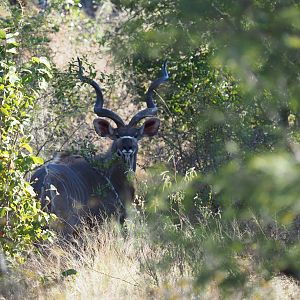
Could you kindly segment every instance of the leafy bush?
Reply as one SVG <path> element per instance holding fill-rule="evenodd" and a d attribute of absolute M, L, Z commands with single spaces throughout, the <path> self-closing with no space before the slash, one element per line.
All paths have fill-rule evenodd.
<path fill-rule="evenodd" d="M 0 19 L 0 36 L 1 48 L 0 52 L 1 70 L 1 144 L 0 149 L 1 165 L 0 172 L 1 176 L 0 185 L 1 198 L 0 211 L 1 220 L 0 225 L 1 245 L 6 253 L 17 257 L 22 260 L 24 251 L 34 243 L 51 238 L 52 233 L 46 229 L 53 216 L 41 211 L 40 202 L 36 199 L 28 180 L 31 171 L 43 163 L 43 159 L 37 156 L 41 155 L 48 160 L 56 152 L 71 146 L 78 152 L 81 146 L 88 143 L 84 139 L 89 136 L 90 129 L 85 118 L 87 111 L 92 109 L 94 101 L 94 90 L 87 93 L 77 79 L 78 66 L 74 61 L 70 62 L 69 69 L 63 72 L 55 67 L 46 56 L 51 56 L 49 45 L 49 34 L 58 31 L 63 17 L 57 17 L 57 13 L 78 13 L 79 0 L 73 2 L 57 0 L 51 2 L 49 10 L 39 13 L 18 5 L 12 6 L 7 2 L 1 3 L 1 8 L 5 9 L 5 17 Z M 88 64 L 89 77 L 95 78 L 94 67 Z M 101 80 L 108 81 L 112 79 L 101 74 Z M 79 96 L 86 95 L 85 99 Z M 67 7 L 63 6 L 67 2 Z"/>
<path fill-rule="evenodd" d="M 223 293 L 233 293 L 236 288 L 246 291 L 252 276 L 262 276 L 267 280 L 282 271 L 297 277 L 300 268 L 299 235 L 299 224 L 296 217 L 300 214 L 298 202 L 299 187 L 296 183 L 299 179 L 299 163 L 291 156 L 280 152 L 275 155 L 259 155 L 244 162 L 238 159 L 233 161 L 216 174 L 205 178 L 192 169 L 183 176 L 170 172 L 164 171 L 159 174 L 157 168 L 147 183 L 148 192 L 141 202 L 147 201 L 145 213 L 148 227 L 154 244 L 161 248 L 161 256 L 149 258 L 149 263 L 159 269 L 163 273 L 167 274 L 174 268 L 182 271 L 182 277 L 188 269 L 194 277 L 196 286 L 206 286 L 215 282 Z M 215 192 L 219 193 L 222 204 L 222 210 L 212 211 L 210 205 L 204 202 L 199 190 L 204 181 L 212 185 Z"/>
<path fill-rule="evenodd" d="M 152 69 L 154 62 L 168 57 L 171 76 L 168 87 L 156 101 L 159 105 L 164 125 L 159 153 L 163 162 L 170 161 L 168 168 L 173 168 L 174 176 L 163 176 L 168 183 L 160 185 L 161 178 L 153 183 L 158 187 L 150 192 L 150 206 L 156 207 L 155 213 L 162 211 L 161 222 L 157 223 L 158 216 L 153 214 L 153 240 L 164 245 L 168 263 L 164 267 L 176 262 L 175 253 L 191 262 L 191 267 L 198 275 L 197 285 L 212 279 L 225 288 L 244 285 L 249 275 L 243 268 L 243 259 L 247 257 L 254 261 L 255 268 L 267 278 L 280 271 L 287 270 L 299 277 L 299 236 L 296 221 L 299 216 L 298 194 L 299 136 L 297 127 L 299 110 L 299 38 L 299 4 L 294 1 L 251 1 L 238 3 L 231 1 L 185 1 L 122 1 L 113 1 L 128 18 L 119 26 L 117 33 L 109 32 L 107 37 L 118 59 L 127 67 L 131 67 L 137 79 L 127 82 L 130 89 L 141 96 L 146 89 L 138 87 L 137 82 L 148 81 L 150 72 L 156 73 L 150 77 L 155 79 L 157 70 Z M 217 202 L 221 206 L 220 216 L 209 218 L 208 222 L 200 211 L 209 204 Z M 192 184 L 181 183 L 180 178 L 191 168 L 196 171 L 200 177 Z M 197 215 L 190 227 L 190 215 Z"/>
<path fill-rule="evenodd" d="M 0 243 L 5 253 L 22 258 L 22 252 L 34 242 L 44 240 L 49 238 L 52 234 L 45 227 L 48 223 L 51 217 L 40 210 L 40 202 L 35 199 L 35 195 L 29 183 L 25 179 L 26 172 L 44 162 L 41 158 L 32 155 L 32 149 L 30 145 L 30 141 L 31 137 L 28 133 L 29 116 L 28 112 L 33 109 L 37 91 L 33 89 L 34 82 L 41 85 L 51 77 L 50 65 L 45 57 L 38 58 L 34 57 L 26 64 L 22 66 L 16 64 L 14 60 L 18 50 L 18 37 L 19 33 L 8 28 L 0 30 L 0 39 L 1 46 L 0 57 L 1 71 L 0 88 L 1 92 L 0 113 L 1 133 L 0 140 L 0 156 L 1 160 L 0 169 L 0 218 L 1 216 L 0 229 L 1 236 Z"/>
<path fill-rule="evenodd" d="M 267 279 L 281 271 L 287 271 L 299 277 L 299 230 L 295 221 L 300 213 L 298 201 L 299 161 L 298 133 L 299 97 L 299 5 L 294 1 L 205 1 L 143 1 L 119 0 L 111 2 L 116 3 L 119 28 L 112 28 L 101 42 L 108 41 L 113 52 L 123 68 L 122 73 L 130 94 L 143 97 L 149 81 L 158 75 L 158 66 L 164 58 L 168 58 L 171 77 L 168 85 L 160 88 L 161 97 L 156 97 L 163 125 L 157 151 L 150 145 L 148 155 L 156 151 L 156 161 L 169 162 L 166 169 L 157 173 L 140 189 L 138 197 L 142 204 L 146 202 L 145 223 L 140 224 L 143 230 L 150 231 L 149 246 L 159 250 L 146 259 L 142 248 L 141 264 L 153 278 L 158 286 L 161 282 L 155 272 L 155 268 L 161 268 L 164 275 L 175 267 L 183 277 L 186 271 L 192 275 L 196 286 L 214 282 L 226 292 L 245 287 L 255 272 Z M 96 152 L 85 115 L 92 106 L 94 95 L 76 82 L 77 65 L 71 60 L 69 70 L 62 72 L 54 67 L 55 75 L 52 79 L 48 63 L 40 53 L 49 49 L 35 46 L 47 45 L 47 38 L 38 31 L 38 18 L 29 19 L 18 27 L 26 55 L 36 57 L 24 65 L 25 56 L 18 54 L 14 31 L 19 19 L 9 18 L 0 36 L 4 46 L 1 55 L 2 62 L 1 143 L 1 180 L 0 189 L 3 194 L 1 235 L 6 234 L 0 242 L 12 253 L 17 253 L 37 238 L 46 238 L 48 233 L 42 229 L 49 217 L 39 212 L 39 204 L 32 200 L 31 190 L 23 175 L 40 161 L 31 154 L 28 124 L 36 116 L 33 133 L 43 132 L 43 138 L 34 140 L 34 150 L 48 158 L 53 151 L 72 145 L 77 151 L 84 143 L 91 152 Z M 74 13 L 79 17 L 76 7 L 80 1 L 58 1 L 53 1 L 54 14 L 61 11 L 64 4 L 63 16 Z M 92 65 L 87 64 L 86 71 L 92 79 L 96 75 Z M 36 91 L 47 86 L 45 93 L 38 96 L 38 106 L 35 100 Z M 100 81 L 109 84 L 111 79 L 101 74 Z M 59 30 L 54 23 L 42 29 Z M 220 209 L 211 209 L 217 201 Z"/>
<path fill-rule="evenodd" d="M 231 75 L 219 68 L 214 67 L 209 63 L 213 52 L 205 46 L 190 54 L 175 58 L 175 62 L 170 66 L 171 74 L 170 87 L 164 95 L 165 103 L 161 102 L 159 106 L 163 107 L 162 116 L 166 123 L 162 132 L 162 136 L 167 146 L 166 153 L 174 157 L 178 169 L 183 171 L 193 167 L 205 173 L 214 172 L 238 154 L 242 159 L 250 151 L 261 151 L 269 149 L 278 142 L 279 132 L 270 126 L 270 122 L 255 107 L 255 103 L 248 105 L 241 100 L 242 94 L 239 84 Z"/>

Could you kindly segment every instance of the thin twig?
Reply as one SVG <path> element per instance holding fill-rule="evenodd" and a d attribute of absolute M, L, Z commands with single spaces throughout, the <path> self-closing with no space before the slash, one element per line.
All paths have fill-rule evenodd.
<path fill-rule="evenodd" d="M 119 280 L 126 283 L 131 285 L 135 287 L 139 290 L 141 291 L 143 289 L 139 288 L 138 284 L 130 282 L 122 278 L 111 275 L 104 272 L 93 269 L 94 268 L 86 267 L 89 269 L 92 271 L 93 271 L 100 274 L 108 277 L 114 279 Z"/>
<path fill-rule="evenodd" d="M 41 145 L 37 151 L 36 156 L 39 156 L 40 153 L 46 145 L 47 144 L 53 140 L 46 139 L 42 145 Z M 53 129 L 53 132 L 55 132 L 55 131 L 60 124 L 60 122 L 62 118 L 56 118 L 55 122 L 56 121 L 57 121 Z M 47 123 L 49 124 L 52 122 Z"/>
<path fill-rule="evenodd" d="M 171 117 L 172 119 L 173 117 L 173 115 L 164 99 L 155 91 L 154 91 L 159 98 L 166 108 L 167 112 Z"/>
<path fill-rule="evenodd" d="M 159 280 L 157 276 L 157 275 L 153 269 L 150 265 L 144 252 L 144 247 L 141 247 L 141 252 L 143 256 L 145 262 L 149 273 L 147 274 L 149 275 L 154 279 L 157 286 L 159 287 Z"/>
<path fill-rule="evenodd" d="M 70 141 L 71 137 L 75 136 L 74 135 L 78 130 L 85 122 L 86 121 L 84 121 L 80 123 L 75 129 L 65 140 L 62 144 L 60 148 L 59 149 L 60 152 L 64 146 Z"/>

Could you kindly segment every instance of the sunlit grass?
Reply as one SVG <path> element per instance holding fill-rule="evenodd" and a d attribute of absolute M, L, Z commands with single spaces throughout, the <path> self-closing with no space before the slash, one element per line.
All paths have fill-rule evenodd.
<path fill-rule="evenodd" d="M 170 250 L 151 241 L 147 226 L 139 222 L 130 222 L 126 233 L 116 224 L 111 222 L 103 225 L 96 224 L 93 229 L 87 226 L 80 228 L 80 236 L 73 240 L 63 242 L 59 239 L 51 245 L 44 245 L 40 254 L 32 253 L 26 263 L 21 266 L 12 266 L 9 274 L 2 279 L 0 286 L 0 295 L 7 299 L 159 299 L 223 299 L 222 294 L 217 285 L 216 281 L 212 281 L 203 288 L 195 287 L 195 280 L 188 262 L 182 256 L 179 268 L 176 264 L 164 270 L 157 262 Z M 299 285 L 291 279 L 283 276 L 278 276 L 269 281 L 264 280 L 261 274 L 256 274 L 251 263 L 251 258 L 238 258 L 241 262 L 252 274 L 244 289 L 238 289 L 230 294 L 231 299 L 283 299 L 296 299 L 300 291 Z"/>

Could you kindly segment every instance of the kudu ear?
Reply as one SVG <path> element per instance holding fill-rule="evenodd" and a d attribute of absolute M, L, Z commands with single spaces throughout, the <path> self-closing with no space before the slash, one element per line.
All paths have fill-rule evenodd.
<path fill-rule="evenodd" d="M 95 118 L 93 122 L 95 130 L 96 130 L 97 134 L 103 137 L 107 137 L 112 138 L 114 133 L 114 130 L 108 121 L 104 119 L 100 118 Z"/>
<path fill-rule="evenodd" d="M 160 124 L 160 120 L 157 118 L 151 118 L 147 120 L 146 120 L 142 126 L 140 128 L 141 132 L 141 136 L 144 137 L 150 137 L 155 135 L 159 132 L 158 131 Z"/>

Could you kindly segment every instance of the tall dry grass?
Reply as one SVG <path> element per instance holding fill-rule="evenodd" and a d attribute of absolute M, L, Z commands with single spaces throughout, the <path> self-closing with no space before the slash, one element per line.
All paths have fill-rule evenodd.
<path fill-rule="evenodd" d="M 96 224 L 94 229 L 83 225 L 80 229 L 80 236 L 70 241 L 62 241 L 58 238 L 53 244 L 45 245 L 40 249 L 40 253 L 32 253 L 26 263 L 21 266 L 11 266 L 8 274 L 0 280 L 0 299 L 223 299 L 216 284 L 212 282 L 205 288 L 201 289 L 194 287 L 192 273 L 184 259 L 181 263 L 181 269 L 175 266 L 165 270 L 153 262 L 158 262 L 163 253 L 168 250 L 152 242 L 147 231 L 147 226 L 142 222 L 127 222 L 128 228 L 126 233 L 116 224 L 111 222 L 102 225 Z M 279 276 L 267 282 L 261 279 L 260 275 L 254 273 L 252 278 L 247 285 L 247 292 L 241 290 L 233 292 L 229 299 L 297 299 L 300 294 L 300 289 L 296 282 L 284 276 Z"/>
<path fill-rule="evenodd" d="M 31 299 L 35 298 L 42 299 L 146 299 L 157 294 L 158 282 L 164 281 L 150 263 L 147 258 L 160 255 L 159 248 L 151 247 L 144 234 L 140 234 L 138 230 L 133 232 L 131 227 L 127 233 L 123 232 L 117 224 L 107 223 L 103 225 L 97 224 L 92 230 L 87 226 L 81 226 L 80 231 L 80 236 L 70 241 L 62 241 L 58 239 L 51 245 L 44 245 L 40 254 L 32 253 L 26 263 L 17 269 L 15 268 L 2 283 L 2 296 L 6 299 Z M 179 279 L 175 271 L 169 278 L 165 278 L 169 284 L 176 284 Z"/>

